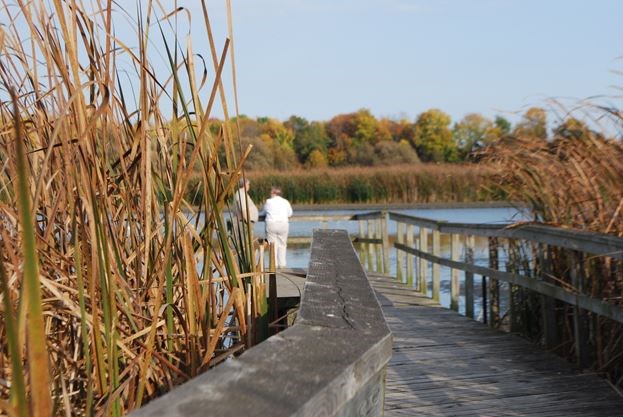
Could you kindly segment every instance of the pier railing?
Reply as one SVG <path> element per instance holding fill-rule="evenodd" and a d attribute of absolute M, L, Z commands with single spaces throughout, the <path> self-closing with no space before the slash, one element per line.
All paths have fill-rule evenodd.
<path fill-rule="evenodd" d="M 573 355 L 580 366 L 595 366 L 605 371 L 621 353 L 621 348 L 615 343 L 607 348 L 603 345 L 610 343 L 604 335 L 610 331 L 620 335 L 623 312 L 621 283 L 623 279 L 623 238 L 609 235 L 529 223 L 517 224 L 475 224 L 440 221 L 390 212 L 385 220 L 395 222 L 396 233 L 392 245 L 396 252 L 396 278 L 415 287 L 422 293 L 436 300 L 440 299 L 442 266 L 450 269 L 449 286 L 450 308 L 473 318 L 478 308 L 482 320 L 490 325 L 521 334 L 565 355 Z M 386 226 L 381 226 L 374 242 L 386 252 L 390 241 Z M 480 248 L 486 247 L 484 256 L 475 257 L 476 239 L 480 240 Z M 384 261 L 383 272 L 389 268 Z M 443 251 L 441 241 L 447 242 Z M 369 249 L 361 252 L 369 255 Z"/>
<path fill-rule="evenodd" d="M 190 417 L 207 415 L 222 416 L 382 416 L 383 408 L 385 370 L 392 353 L 392 340 L 382 312 L 346 232 L 337 230 L 318 230 L 314 232 L 307 278 L 298 315 L 294 325 L 248 350 L 237 358 L 228 360 L 133 413 L 133 417 L 148 416 Z"/>
<path fill-rule="evenodd" d="M 573 356 L 579 365 L 605 369 L 616 363 L 623 350 L 616 341 L 607 340 L 606 334 L 623 334 L 623 239 L 615 236 L 530 223 L 516 224 L 479 224 L 442 221 L 392 212 L 377 211 L 352 215 L 320 215 L 293 217 L 293 221 L 315 222 L 322 227 L 339 220 L 358 222 L 357 230 L 351 237 L 357 248 L 361 262 L 367 270 L 390 274 L 435 300 L 446 302 L 449 308 L 493 326 L 521 334 L 565 356 Z"/>

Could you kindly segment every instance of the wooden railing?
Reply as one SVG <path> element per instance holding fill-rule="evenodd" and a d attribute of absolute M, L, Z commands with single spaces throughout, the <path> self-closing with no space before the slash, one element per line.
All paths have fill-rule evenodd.
<path fill-rule="evenodd" d="M 584 366 L 593 361 L 587 353 L 587 344 L 601 325 L 593 323 L 593 317 L 605 318 L 623 324 L 623 289 L 623 239 L 614 236 L 535 224 L 481 224 L 449 222 L 384 211 L 376 211 L 362 214 L 334 216 L 327 215 L 304 216 L 293 221 L 317 221 L 326 223 L 341 220 L 358 221 L 358 231 L 352 237 L 357 246 L 361 262 L 368 270 L 389 274 L 394 272 L 398 279 L 436 300 L 449 299 L 448 308 L 464 313 L 468 317 L 480 319 L 489 325 L 525 335 L 555 350 L 566 343 L 560 332 L 568 332 L 567 339 L 571 338 L 573 346 L 560 354 L 572 351 L 580 365 Z M 442 268 L 448 268 L 449 282 L 446 295 L 442 297 Z M 596 261 L 610 266 L 609 272 L 601 272 L 591 267 Z M 571 317 L 568 331 L 563 328 L 566 317 Z M 482 252 L 484 246 L 484 255 L 478 256 L 476 242 Z M 601 281 L 614 288 L 608 291 Z M 537 309 L 528 303 L 538 304 Z"/>
<path fill-rule="evenodd" d="M 392 338 L 377 300 L 346 232 L 337 230 L 318 230 L 314 233 L 307 279 L 298 316 L 293 326 L 246 351 L 239 357 L 225 362 L 132 413 L 132 417 L 151 416 L 186 417 L 207 415 L 227 417 L 250 416 L 363 416 L 378 417 L 383 415 L 385 371 L 392 353 Z"/>
<path fill-rule="evenodd" d="M 578 363 L 584 367 L 590 362 L 586 344 L 589 339 L 590 324 L 588 315 L 604 317 L 618 323 L 623 323 L 623 308 L 620 303 L 620 291 L 614 290 L 615 300 L 606 300 L 597 289 L 599 279 L 610 279 L 613 286 L 620 285 L 621 261 L 623 257 L 623 239 L 615 236 L 534 224 L 471 224 L 446 222 L 394 213 L 388 213 L 389 220 L 397 222 L 397 232 L 394 246 L 396 250 L 396 272 L 399 279 L 403 279 L 410 285 L 415 285 L 420 292 L 428 295 L 428 284 L 431 283 L 431 298 L 440 299 L 440 266 L 451 268 L 450 287 L 450 309 L 459 310 L 461 274 L 463 274 L 465 315 L 473 318 L 475 309 L 475 275 L 481 275 L 481 308 L 483 320 L 493 326 L 500 326 L 502 320 L 500 309 L 500 281 L 508 284 L 508 302 L 507 321 L 510 331 L 521 332 L 530 330 L 520 328 L 521 305 L 514 299 L 520 291 L 527 290 L 540 297 L 540 317 L 531 319 L 542 326 L 542 342 L 549 348 L 556 348 L 560 343 L 560 324 L 555 321 L 561 306 L 555 302 L 562 302 L 571 307 L 574 351 Z M 474 259 L 474 240 L 477 236 L 488 240 L 487 266 L 477 265 Z M 612 273 L 611 278 L 590 276 L 586 273 L 598 274 L 587 265 L 597 259 L 608 265 Z M 446 234 L 450 241 L 450 257 L 443 257 L 440 248 L 441 236 Z M 501 253 L 507 254 L 506 267 L 502 268 Z M 414 275 L 414 258 L 417 268 Z M 557 264 L 554 269 L 553 255 Z M 429 239 L 433 245 L 429 250 Z"/>
<path fill-rule="evenodd" d="M 477 318 L 492 326 L 522 334 L 564 355 L 573 354 L 582 367 L 596 361 L 588 352 L 589 339 L 597 345 L 603 341 L 595 341 L 595 332 L 611 330 L 612 326 L 597 322 L 595 318 L 610 320 L 614 323 L 623 323 L 623 239 L 608 235 L 535 224 L 477 224 L 442 221 L 392 212 L 376 211 L 352 215 L 318 215 L 293 217 L 292 221 L 318 222 L 322 226 L 337 221 L 358 221 L 358 231 L 352 235 L 362 263 L 367 270 L 389 274 L 395 272 L 397 278 L 437 301 L 449 299 L 448 307 L 472 318 Z M 606 274 L 591 267 L 597 260 L 610 268 Z M 617 361 L 618 347 L 600 362 Z M 448 268 L 444 276 L 449 276 L 449 286 L 442 278 L 442 268 Z M 477 249 L 484 250 L 485 254 L 478 257 Z M 611 291 L 600 287 L 611 286 Z"/>

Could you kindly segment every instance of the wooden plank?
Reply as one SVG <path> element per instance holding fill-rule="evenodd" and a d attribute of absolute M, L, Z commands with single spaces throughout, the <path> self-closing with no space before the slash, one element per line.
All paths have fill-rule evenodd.
<path fill-rule="evenodd" d="M 458 311 L 459 307 L 459 297 L 460 289 L 459 274 L 460 270 L 456 268 L 452 268 L 451 273 L 451 297 L 450 308 L 455 311 Z M 460 249 L 460 236 L 457 234 L 451 234 L 451 259 L 457 263 L 459 259 Z"/>
<path fill-rule="evenodd" d="M 440 264 L 436 262 L 433 262 L 432 269 L 432 299 L 438 302 L 440 299 L 440 283 L 441 277 Z M 440 258 L 441 252 L 441 238 L 439 230 L 432 230 L 432 246 L 433 244 L 432 252 L 434 257 Z"/>
<path fill-rule="evenodd" d="M 500 326 L 500 306 L 499 283 L 497 279 L 492 275 L 488 275 L 489 281 L 489 325 L 496 328 Z M 489 269 L 494 270 L 498 270 L 499 266 L 499 255 L 498 251 L 499 249 L 498 238 L 494 237 L 489 237 Z"/>
<path fill-rule="evenodd" d="M 464 279 L 465 283 L 465 315 L 470 318 L 474 318 L 474 274 L 469 271 L 465 271 L 465 275 Z M 474 264 L 474 246 L 475 248 L 474 236 L 467 236 L 465 242 L 465 264 Z"/>
<path fill-rule="evenodd" d="M 359 222 L 358 220 L 358 236 L 353 239 L 354 243 L 359 243 L 359 257 L 362 264 L 363 265 L 367 264 L 366 263 L 365 256 L 366 256 L 366 252 L 365 243 L 361 241 L 365 238 L 365 233 L 364 222 L 360 220 Z"/>
<path fill-rule="evenodd" d="M 381 245 L 375 245 L 376 271 L 380 272 L 383 271 L 382 258 L 382 249 L 383 245 L 382 230 L 381 231 L 382 225 L 382 218 L 378 218 L 374 220 L 375 228 L 375 238 L 381 241 Z"/>
<path fill-rule="evenodd" d="M 578 372 L 565 361 L 551 353 L 545 352 L 522 338 L 492 329 L 482 324 L 430 303 L 425 297 L 388 277 L 370 273 L 368 278 L 376 292 L 393 335 L 394 346 L 386 377 L 385 400 L 385 416 L 411 416 L 420 415 L 443 416 L 623 416 L 623 400 L 606 382 L 595 374 Z M 410 304 L 402 302 L 410 296 L 412 300 Z"/>
<path fill-rule="evenodd" d="M 407 253 L 406 259 L 407 267 L 407 282 L 410 282 L 410 286 L 413 286 L 415 257 L 411 253 Z M 412 247 L 414 246 L 414 226 L 409 224 L 406 228 L 406 242 L 407 246 Z"/>
<path fill-rule="evenodd" d="M 373 212 L 367 213 L 353 215 L 351 220 L 375 220 L 382 217 L 385 213 L 382 211 L 377 211 Z"/>
<path fill-rule="evenodd" d="M 382 237 L 383 259 L 383 271 L 385 274 L 389 274 L 390 270 L 389 260 L 390 256 L 390 245 L 389 240 L 388 221 L 387 216 L 385 212 L 383 212 L 383 216 L 380 221 L 382 229 Z"/>
<path fill-rule="evenodd" d="M 390 220 L 394 220 L 408 224 L 424 227 L 433 230 L 439 230 L 441 224 L 446 223 L 446 222 L 425 218 L 400 214 L 401 213 L 390 212 L 389 215 Z"/>
<path fill-rule="evenodd" d="M 427 284 L 428 266 L 428 262 L 424 259 L 420 258 L 418 261 L 419 268 L 418 281 L 418 290 L 423 294 L 427 294 Z M 428 252 L 428 230 L 424 227 L 420 226 L 419 231 L 419 247 L 422 252 Z"/>
<path fill-rule="evenodd" d="M 403 282 L 403 277 L 404 279 L 403 272 L 404 268 L 405 252 L 397 249 L 396 254 L 396 276 L 398 281 Z M 397 223 L 396 227 L 397 229 L 396 234 L 396 238 L 395 242 L 399 244 L 404 243 L 403 238 L 404 240 L 404 235 L 405 223 Z M 408 272 L 407 275 L 408 278 Z"/>
<path fill-rule="evenodd" d="M 368 244 L 367 248 L 368 250 L 367 258 L 368 264 L 368 270 L 373 272 L 374 268 L 374 249 L 373 244 Z M 367 240 L 375 239 L 373 229 L 374 219 L 367 219 Z"/>

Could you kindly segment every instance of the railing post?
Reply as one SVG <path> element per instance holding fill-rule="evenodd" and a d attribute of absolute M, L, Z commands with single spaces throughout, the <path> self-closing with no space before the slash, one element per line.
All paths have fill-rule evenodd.
<path fill-rule="evenodd" d="M 467 317 L 474 318 L 474 276 L 473 272 L 465 271 L 465 305 L 466 313 L 465 313 Z M 474 236 L 466 236 L 465 247 L 465 262 L 469 264 L 474 264 L 474 245 L 475 240 Z"/>
<path fill-rule="evenodd" d="M 359 244 L 359 255 L 361 264 L 365 266 L 366 262 L 366 244 L 360 241 Z M 365 234 L 364 221 L 360 220 L 358 220 L 358 226 L 359 236 L 360 240 L 365 238 Z"/>
<path fill-rule="evenodd" d="M 375 245 L 370 242 L 368 242 L 368 269 L 370 272 L 374 271 L 374 246 Z M 366 223 L 367 225 L 367 238 L 371 240 L 372 239 L 374 238 L 373 231 L 373 220 L 368 219 Z"/>
<path fill-rule="evenodd" d="M 272 323 L 279 317 L 278 312 L 277 283 L 276 280 L 276 274 L 275 249 L 274 244 L 271 243 L 269 247 L 269 315 L 269 322 Z M 270 330 L 270 334 L 275 334 L 276 332 L 274 328 Z"/>
<path fill-rule="evenodd" d="M 433 263 L 432 268 L 432 300 L 439 302 L 440 300 L 440 282 L 441 274 L 440 265 L 437 263 Z M 440 258 L 441 250 L 441 238 L 439 230 L 433 229 L 432 234 L 433 255 Z"/>
<path fill-rule="evenodd" d="M 585 368 L 589 366 L 590 358 L 587 340 L 588 340 L 588 326 L 586 314 L 578 305 L 573 307 L 573 318 L 575 345 L 575 354 L 578 367 Z M 569 251 L 570 258 L 569 262 L 571 283 L 578 294 L 582 294 L 583 288 L 583 275 L 582 254 L 577 251 Z"/>
<path fill-rule="evenodd" d="M 375 243 L 376 267 L 376 272 L 382 272 L 382 244 Z M 382 219 L 378 218 L 374 220 L 375 228 L 375 239 L 382 240 L 381 220 Z"/>
<path fill-rule="evenodd" d="M 460 270 L 452 268 L 451 271 L 451 301 L 450 308 L 455 311 L 458 311 L 459 307 L 459 303 L 460 283 L 459 278 Z M 451 234 L 451 259 L 454 261 L 459 261 L 460 253 L 460 236 L 457 234 Z"/>
<path fill-rule="evenodd" d="M 414 277 L 414 262 L 415 258 L 413 254 L 407 253 L 406 257 L 407 273 L 407 281 L 410 287 L 413 287 Z M 406 228 L 406 243 L 408 247 L 413 248 L 415 243 L 414 240 L 414 227 L 412 224 L 408 224 Z"/>
<path fill-rule="evenodd" d="M 390 272 L 389 257 L 390 259 L 390 250 L 388 222 L 388 217 L 387 212 L 383 211 L 382 216 L 381 222 L 382 226 L 383 253 L 383 273 L 388 276 Z"/>
<path fill-rule="evenodd" d="M 398 281 L 403 282 L 403 266 L 405 254 L 402 250 L 396 248 L 396 276 Z M 396 242 L 400 244 L 404 243 L 403 240 L 404 235 L 403 232 L 405 224 L 399 221 L 397 223 L 396 238 Z"/>
<path fill-rule="evenodd" d="M 548 349 L 553 349 L 560 345 L 560 341 L 559 332 L 557 324 L 556 313 L 556 300 L 545 295 L 540 295 L 541 303 L 542 318 L 543 334 L 543 340 L 544 346 Z M 539 274 L 541 280 L 545 281 L 549 281 L 547 274 L 551 269 L 551 264 L 549 249 L 548 245 L 544 244 L 539 244 L 537 257 L 539 264 L 540 273 Z"/>
<path fill-rule="evenodd" d="M 510 331 L 513 333 L 522 332 L 522 301 L 521 293 L 522 291 L 520 287 L 509 283 Z M 508 258 L 506 270 L 507 272 L 518 273 L 519 254 L 516 241 L 513 239 L 508 239 Z"/>
<path fill-rule="evenodd" d="M 489 325 L 492 327 L 498 327 L 500 323 L 499 312 L 500 307 L 499 300 L 499 281 L 489 276 L 489 308 L 490 316 Z M 498 239 L 494 237 L 489 237 L 489 267 L 492 269 L 499 270 L 499 261 L 498 250 L 499 248 Z"/>
<path fill-rule="evenodd" d="M 418 288 L 419 292 L 426 295 L 427 293 L 427 279 L 428 261 L 420 257 L 419 262 L 419 277 Z M 422 252 L 428 252 L 428 233 L 426 228 L 419 226 L 419 247 Z"/>

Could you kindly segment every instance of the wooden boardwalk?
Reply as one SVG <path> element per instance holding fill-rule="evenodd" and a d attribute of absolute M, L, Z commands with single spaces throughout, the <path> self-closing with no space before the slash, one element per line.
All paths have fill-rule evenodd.
<path fill-rule="evenodd" d="M 393 335 L 393 354 L 387 373 L 384 416 L 623 416 L 623 398 L 604 380 L 594 374 L 578 372 L 566 361 L 516 336 L 491 329 L 482 324 L 440 307 L 429 299 L 419 296 L 412 290 L 392 279 L 368 272 L 369 280 L 376 292 Z"/>

